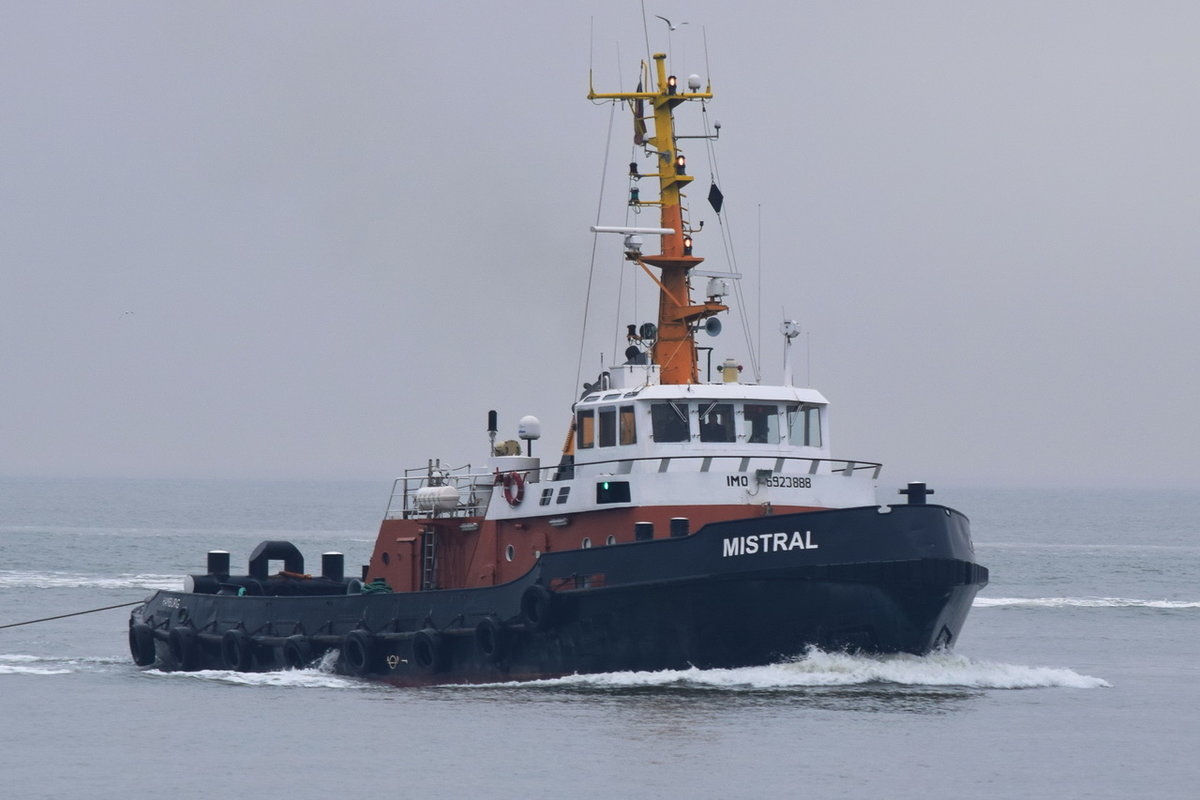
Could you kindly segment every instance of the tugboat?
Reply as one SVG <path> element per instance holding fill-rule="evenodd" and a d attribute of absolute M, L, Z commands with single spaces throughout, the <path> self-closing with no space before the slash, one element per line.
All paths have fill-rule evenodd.
<path fill-rule="evenodd" d="M 397 477 L 370 561 L 358 576 L 346 576 L 341 553 L 323 553 L 321 575 L 306 574 L 304 556 L 288 541 L 264 541 L 251 554 L 246 575 L 231 574 L 229 552 L 209 551 L 206 573 L 188 576 L 182 591 L 158 591 L 131 613 L 128 636 L 134 663 L 169 670 L 221 669 L 259 671 L 308 666 L 326 655 L 342 673 L 406 685 L 524 680 L 570 674 L 762 665 L 800 655 L 807 649 L 921 654 L 953 645 L 988 571 L 975 562 L 968 521 L 959 511 L 929 503 L 925 484 L 909 483 L 905 504 L 879 504 L 875 497 L 882 464 L 831 456 L 829 402 L 813 388 L 767 384 L 746 380 L 736 360 L 723 359 L 715 381 L 701 373 L 696 333 L 718 331 L 733 274 L 700 272 L 685 200 L 691 181 L 673 119 L 677 106 L 711 100 L 713 90 L 691 75 L 685 88 L 667 71 L 666 54 L 655 54 L 634 93 L 588 93 L 589 99 L 627 104 L 633 111 L 634 136 L 649 164 L 630 164 L 630 207 L 659 209 L 660 226 L 594 228 L 623 235 L 625 257 L 650 275 L 659 292 L 658 322 L 628 326 L 626 362 L 605 368 L 574 404 L 562 455 L 548 466 L 531 452 L 541 426 L 533 416 L 521 419 L 516 439 L 497 443 L 497 413 L 488 415 L 489 453 L 483 464 L 450 469 L 434 459 Z M 644 236 L 659 236 L 660 253 L 643 255 Z M 657 181 L 657 199 L 642 198 L 639 182 Z M 789 346 L 799 329 L 788 321 L 780 330 Z M 703 299 L 692 299 L 692 283 L 707 278 Z M 719 214 L 722 198 L 714 183 L 707 197 Z"/>

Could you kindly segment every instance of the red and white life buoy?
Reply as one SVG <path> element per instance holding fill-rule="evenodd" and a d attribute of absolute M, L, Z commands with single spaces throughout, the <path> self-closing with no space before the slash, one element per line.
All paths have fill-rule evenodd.
<path fill-rule="evenodd" d="M 504 494 L 506 500 L 510 506 L 517 506 L 522 502 L 524 495 L 524 479 L 519 472 L 507 472 L 503 478 Z"/>

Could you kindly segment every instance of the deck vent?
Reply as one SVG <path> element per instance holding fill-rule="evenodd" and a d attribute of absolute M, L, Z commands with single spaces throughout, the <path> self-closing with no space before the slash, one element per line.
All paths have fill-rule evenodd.
<path fill-rule="evenodd" d="M 207 557 L 207 572 L 211 575 L 216 575 L 229 576 L 230 555 L 229 551 L 221 550 L 213 550 L 208 552 Z"/>
<path fill-rule="evenodd" d="M 330 551 L 322 554 L 322 576 L 327 579 L 334 581 L 341 582 L 344 577 L 344 556 L 341 552 Z"/>

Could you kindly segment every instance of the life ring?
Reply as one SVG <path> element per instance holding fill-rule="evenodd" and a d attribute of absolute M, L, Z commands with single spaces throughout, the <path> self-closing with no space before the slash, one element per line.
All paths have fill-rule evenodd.
<path fill-rule="evenodd" d="M 364 676 L 370 672 L 374 659 L 374 644 L 370 635 L 364 630 L 354 630 L 347 634 L 343 640 L 339 660 L 339 664 L 346 673 L 357 676 Z"/>
<path fill-rule="evenodd" d="M 227 669 L 242 672 L 250 671 L 253 665 L 253 651 L 251 638 L 242 629 L 231 629 L 224 634 L 221 641 L 221 650 L 222 662 Z"/>
<path fill-rule="evenodd" d="M 488 616 L 481 620 L 476 627 L 474 635 L 476 648 L 480 656 L 489 663 L 498 663 L 503 659 L 507 651 L 508 639 L 508 631 L 500 620 L 494 616 Z"/>
<path fill-rule="evenodd" d="M 427 628 L 417 632 L 412 641 L 412 653 L 415 664 L 424 671 L 430 673 L 438 673 L 445 670 L 448 660 L 445 644 L 441 635 L 435 629 Z"/>
<path fill-rule="evenodd" d="M 177 670 L 192 671 L 197 669 L 199 665 L 199 649 L 195 631 L 189 627 L 172 627 L 168 635 L 168 648 Z"/>
<path fill-rule="evenodd" d="M 155 663 L 156 657 L 153 629 L 145 623 L 130 624 L 129 633 L 129 646 L 134 663 L 138 666 L 148 666 Z"/>
<path fill-rule="evenodd" d="M 523 501 L 525 481 L 521 474 L 516 472 L 508 472 L 503 476 L 504 495 L 506 500 L 510 506 L 517 506 Z"/>

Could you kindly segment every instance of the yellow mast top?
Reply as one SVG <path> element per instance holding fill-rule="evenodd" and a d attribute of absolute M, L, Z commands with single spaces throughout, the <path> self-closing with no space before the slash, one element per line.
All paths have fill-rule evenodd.
<path fill-rule="evenodd" d="M 678 150 L 673 119 L 673 108 L 686 101 L 711 99 L 711 84 L 702 92 L 681 92 L 675 75 L 667 76 L 665 53 L 655 53 L 657 91 L 642 91 L 642 83 L 633 93 L 598 93 L 590 89 L 588 99 L 628 100 L 633 108 L 635 140 L 658 158 L 658 173 L 651 175 L 639 175 L 634 164 L 631 174 L 635 177 L 657 177 L 659 181 L 659 201 L 643 201 L 635 190 L 629 204 L 636 206 L 660 205 L 661 227 L 673 232 L 661 235 L 661 253 L 635 259 L 658 284 L 660 289 L 658 336 L 652 350 L 653 363 L 660 367 L 660 381 L 665 384 L 694 384 L 698 382 L 697 354 L 694 333 L 699 321 L 729 309 L 725 305 L 712 301 L 692 303 L 688 272 L 704 260 L 693 255 L 690 231 L 684 231 L 682 207 L 683 190 L 694 178 L 686 173 L 686 159 Z M 654 134 L 646 137 L 646 121 L 642 109 L 647 100 L 653 105 Z M 661 268 L 661 280 L 655 277 L 646 265 Z"/>

